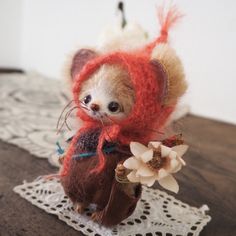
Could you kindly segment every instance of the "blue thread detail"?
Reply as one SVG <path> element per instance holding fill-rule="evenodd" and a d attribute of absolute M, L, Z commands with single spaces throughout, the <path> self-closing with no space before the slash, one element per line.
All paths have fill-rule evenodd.
<path fill-rule="evenodd" d="M 58 141 L 57 140 L 56 144 L 58 148 L 57 151 L 58 154 L 60 155 L 64 154 L 65 150 L 64 152 L 64 149 L 62 149 Z"/>
<path fill-rule="evenodd" d="M 84 158 L 88 158 L 96 155 L 98 153 L 96 152 L 86 152 L 88 153 L 83 153 L 77 154 L 72 156 L 73 160 L 79 160 Z M 108 154 L 112 152 L 116 150 L 114 149 L 117 147 L 113 146 L 108 148 L 103 149 L 103 153 L 104 151 L 107 155 Z"/>

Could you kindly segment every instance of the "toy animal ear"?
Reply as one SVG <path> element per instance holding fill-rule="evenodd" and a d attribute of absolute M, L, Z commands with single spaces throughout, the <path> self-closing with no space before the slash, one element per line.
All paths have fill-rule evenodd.
<path fill-rule="evenodd" d="M 182 64 L 179 58 L 174 51 L 169 45 L 165 43 L 166 44 L 158 44 L 153 50 L 151 56 L 151 62 L 153 65 L 157 74 L 158 81 L 160 85 L 162 91 L 160 94 L 161 100 L 164 105 L 174 105 L 182 95 L 183 95 L 187 88 L 187 84 L 186 84 L 184 72 Z"/>
<path fill-rule="evenodd" d="M 160 61 L 156 59 L 152 59 L 150 62 L 152 66 L 154 71 L 155 71 L 156 77 L 158 81 L 159 88 L 158 101 L 159 101 L 163 104 L 167 95 L 168 83 L 168 77 L 167 73 L 164 68 Z"/>
<path fill-rule="evenodd" d="M 98 54 L 94 51 L 90 49 L 80 49 L 80 50 L 76 52 L 72 59 L 72 63 L 70 69 L 70 75 L 72 80 L 74 80 L 75 76 L 79 73 L 87 62 L 95 58 Z"/>

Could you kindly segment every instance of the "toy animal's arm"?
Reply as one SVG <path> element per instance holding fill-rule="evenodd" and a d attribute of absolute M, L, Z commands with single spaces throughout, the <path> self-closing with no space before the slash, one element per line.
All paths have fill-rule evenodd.
<path fill-rule="evenodd" d="M 65 154 L 67 150 L 63 150 L 60 146 L 58 142 L 57 144 L 58 146 L 58 150 L 57 150 L 60 155 L 58 161 L 60 165 L 64 165 L 63 164 L 65 158 Z M 72 136 L 66 140 L 66 143 L 69 144 L 72 140 L 74 137 L 75 136 Z M 69 147 L 65 148 L 68 149 L 68 148 Z M 59 152 L 62 151 L 62 153 Z"/>
<path fill-rule="evenodd" d="M 140 184 L 130 183 L 124 183 L 118 182 L 115 178 L 114 180 L 111 191 L 109 200 L 106 206 L 102 211 L 94 213 L 92 217 L 93 219 L 94 220 L 106 226 L 111 226 L 119 224 L 120 222 L 130 216 L 133 212 L 139 199 L 140 199 L 142 189 Z M 116 175 L 120 176 L 122 178 L 125 173 L 125 169 L 122 164 L 118 164 L 116 170 Z"/>

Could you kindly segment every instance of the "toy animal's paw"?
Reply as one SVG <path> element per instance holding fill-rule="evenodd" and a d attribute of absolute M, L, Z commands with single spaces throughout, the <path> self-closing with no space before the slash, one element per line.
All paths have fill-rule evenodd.
<path fill-rule="evenodd" d="M 63 165 L 65 159 L 65 155 L 61 156 L 60 156 L 58 161 L 60 165 Z"/>
<path fill-rule="evenodd" d="M 115 170 L 116 174 L 117 177 L 122 178 L 126 176 L 126 168 L 122 165 L 124 164 L 118 164 Z"/>
<path fill-rule="evenodd" d="M 51 175 L 46 175 L 42 177 L 46 179 L 44 180 L 50 180 L 54 178 L 58 178 L 59 179 L 60 178 L 60 174 L 49 174 Z"/>
<path fill-rule="evenodd" d="M 74 206 L 75 212 L 76 210 L 79 214 L 83 214 L 86 207 L 86 205 L 82 203 L 75 203 Z"/>
<path fill-rule="evenodd" d="M 94 212 L 91 216 L 91 219 L 96 222 L 99 223 L 101 223 L 102 215 L 102 211 L 98 211 Z"/>

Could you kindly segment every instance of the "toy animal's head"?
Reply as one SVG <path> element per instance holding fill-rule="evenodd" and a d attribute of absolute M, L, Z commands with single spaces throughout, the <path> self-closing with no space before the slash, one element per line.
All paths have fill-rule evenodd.
<path fill-rule="evenodd" d="M 88 80 L 83 83 L 82 88 L 79 94 L 78 93 L 78 98 L 81 102 L 81 106 L 89 116 L 96 120 L 100 120 L 105 124 L 109 124 L 113 122 L 118 122 L 128 116 L 133 106 L 135 98 L 135 94 L 128 72 L 123 69 L 117 65 L 110 65 L 104 64 L 93 74 L 92 74 Z"/>
<path fill-rule="evenodd" d="M 78 113 L 83 120 L 88 120 L 84 113 L 92 120 L 100 122 L 107 125 L 115 123 L 121 123 L 131 117 L 137 103 L 141 104 L 141 109 L 135 109 L 136 119 L 131 122 L 139 120 L 142 122 L 149 122 L 150 128 L 155 119 L 153 115 L 158 118 L 159 113 L 152 114 L 158 106 L 156 112 L 160 112 L 162 107 L 173 107 L 186 90 L 186 86 L 183 69 L 180 59 L 176 55 L 175 51 L 166 44 L 159 44 L 153 48 L 151 54 L 146 54 L 142 52 L 131 52 L 133 53 L 116 52 L 104 55 L 101 55 L 89 49 L 81 49 L 75 55 L 72 62 L 71 71 L 71 76 L 74 81 L 74 98 L 78 101 L 83 112 Z M 147 119 L 141 119 L 146 115 Z"/>

